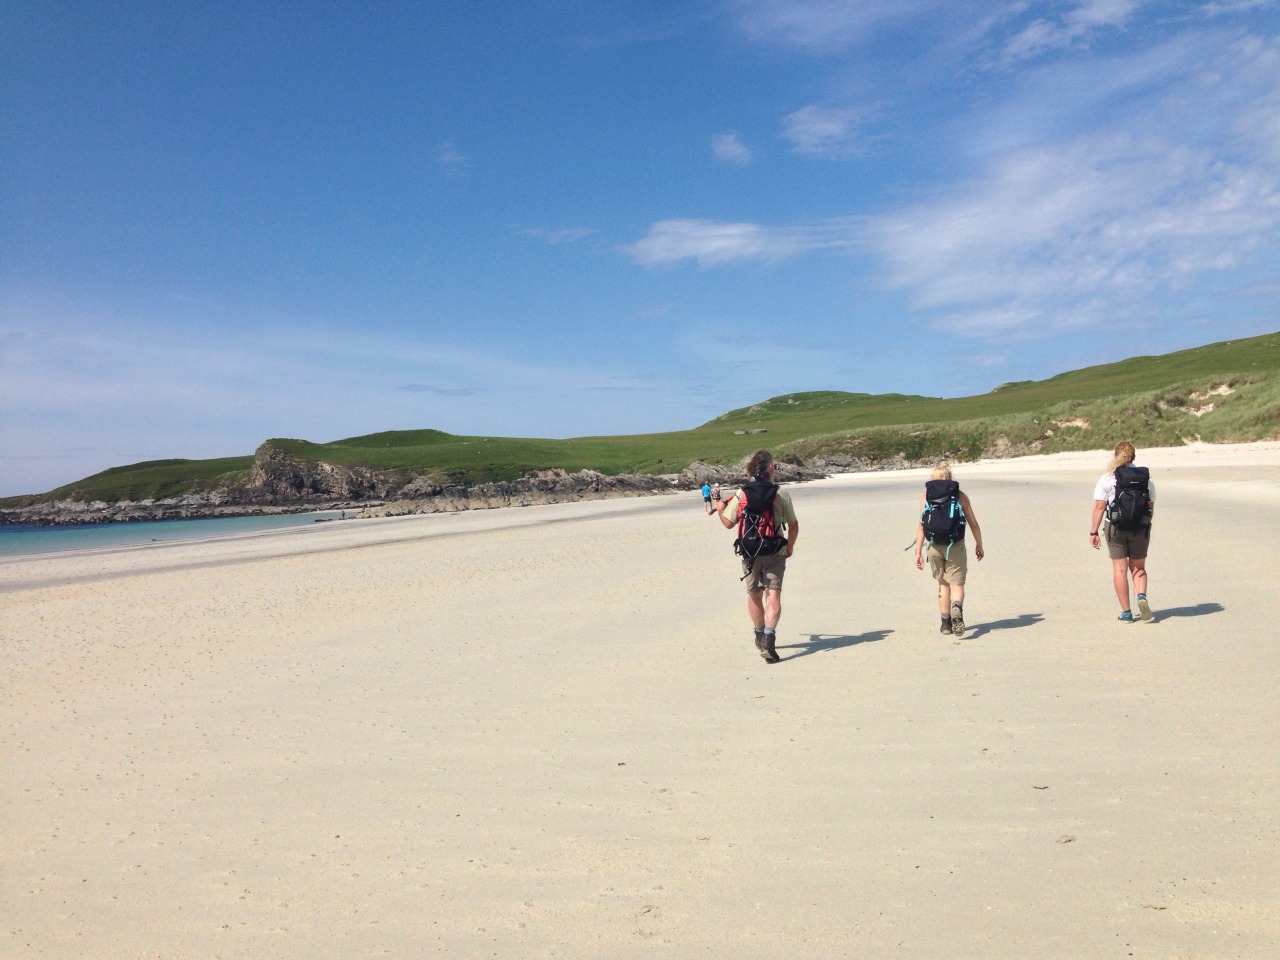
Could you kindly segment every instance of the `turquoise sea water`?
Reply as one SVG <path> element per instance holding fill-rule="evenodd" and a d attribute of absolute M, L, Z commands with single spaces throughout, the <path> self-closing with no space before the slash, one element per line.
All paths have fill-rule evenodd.
<path fill-rule="evenodd" d="M 37 554 L 59 551 L 116 546 L 228 535 L 311 524 L 339 516 L 337 511 L 300 514 L 163 521 L 151 521 L 89 524 L 48 527 L 29 525 L 0 525 L 0 557 Z"/>

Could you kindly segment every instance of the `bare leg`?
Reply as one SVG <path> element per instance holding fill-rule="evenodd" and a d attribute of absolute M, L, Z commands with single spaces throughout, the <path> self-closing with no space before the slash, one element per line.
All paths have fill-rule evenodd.
<path fill-rule="evenodd" d="M 750 592 L 747 597 L 747 604 L 749 616 L 756 630 L 761 630 L 766 625 L 766 618 L 764 600 L 764 590 Z"/>
<path fill-rule="evenodd" d="M 781 613 L 781 607 L 780 590 L 770 589 L 765 592 L 764 617 L 764 626 L 776 629 Z"/>
<path fill-rule="evenodd" d="M 1115 593 L 1123 611 L 1131 609 L 1128 574 L 1129 566 L 1132 561 L 1123 558 L 1113 560 L 1113 582 Z M 1145 588 L 1145 572 L 1143 578 L 1143 585 Z"/>
<path fill-rule="evenodd" d="M 939 610 L 943 616 L 949 616 L 952 603 L 964 604 L 964 584 L 951 584 L 943 582 L 939 584 Z"/>
<path fill-rule="evenodd" d="M 1145 558 L 1131 558 L 1127 561 L 1129 571 L 1132 577 L 1134 591 L 1139 594 L 1145 594 L 1147 591 L 1147 573 L 1145 569 Z"/>

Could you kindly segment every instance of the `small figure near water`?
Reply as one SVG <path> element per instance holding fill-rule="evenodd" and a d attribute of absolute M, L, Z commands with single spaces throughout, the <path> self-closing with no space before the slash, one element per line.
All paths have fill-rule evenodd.
<path fill-rule="evenodd" d="M 1122 611 L 1118 618 L 1121 622 L 1132 623 L 1134 618 L 1130 602 L 1129 582 L 1131 577 L 1141 620 L 1149 622 L 1154 618 L 1147 596 L 1148 576 L 1145 565 L 1148 553 L 1155 500 L 1155 488 L 1147 468 L 1135 466 L 1136 450 L 1131 442 L 1123 441 L 1116 446 L 1110 465 L 1095 486 L 1089 536 L 1091 547 L 1099 550 L 1104 537 L 1113 567 L 1113 586 Z"/>
<path fill-rule="evenodd" d="M 931 573 L 938 584 L 938 605 L 941 618 L 940 633 L 961 637 L 965 628 L 963 609 L 967 571 L 966 529 L 972 528 L 975 556 L 980 562 L 984 556 L 981 530 L 969 499 L 953 478 L 949 465 L 944 463 L 933 470 L 920 501 L 921 517 L 917 530 L 915 545 L 915 566 L 923 570 L 925 558 L 922 547 L 928 542 L 928 560 Z"/>

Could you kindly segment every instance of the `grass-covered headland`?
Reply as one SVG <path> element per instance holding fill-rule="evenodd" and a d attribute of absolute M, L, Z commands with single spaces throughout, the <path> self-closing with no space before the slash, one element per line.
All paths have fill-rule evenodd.
<path fill-rule="evenodd" d="M 1157 356 L 1146 356 L 1065 373 L 1046 380 L 1009 383 L 980 396 L 946 399 L 893 394 L 877 395 L 823 391 L 781 396 L 726 413 L 694 429 L 656 434 L 554 440 L 457 436 L 435 430 L 393 431 L 323 443 L 292 439 L 271 439 L 263 447 L 295 461 L 357 469 L 404 483 L 412 481 L 459 486 L 513 480 L 543 472 L 593 470 L 606 475 L 678 473 L 695 461 L 730 466 L 762 445 L 794 463 L 851 461 L 858 466 L 1105 448 L 1126 437 L 1142 447 L 1176 445 L 1187 441 L 1238 442 L 1280 438 L 1280 332 Z M 222 490 L 233 500 L 252 483 L 254 455 L 209 460 L 158 460 L 113 468 L 43 494 L 0 500 L 0 510 L 56 501 L 132 501 Z"/>

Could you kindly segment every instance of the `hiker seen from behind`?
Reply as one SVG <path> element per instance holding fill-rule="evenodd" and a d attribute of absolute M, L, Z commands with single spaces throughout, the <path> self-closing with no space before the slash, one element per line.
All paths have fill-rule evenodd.
<path fill-rule="evenodd" d="M 1130 578 L 1136 597 L 1139 615 L 1143 621 L 1152 621 L 1153 615 L 1147 596 L 1148 578 L 1146 567 L 1155 501 L 1155 488 L 1148 469 L 1135 465 L 1136 449 L 1130 441 L 1123 441 L 1116 446 L 1107 472 L 1102 475 L 1095 486 L 1089 536 L 1091 547 L 1099 549 L 1104 538 L 1112 562 L 1114 590 L 1122 611 L 1118 619 L 1129 624 L 1134 621 L 1130 598 Z"/>
<path fill-rule="evenodd" d="M 922 570 L 926 557 L 924 547 L 928 543 L 927 558 L 931 573 L 938 585 L 938 606 L 941 618 L 940 633 L 961 637 L 965 629 L 964 617 L 965 587 L 967 576 L 967 552 L 965 540 L 967 529 L 972 531 L 975 557 L 980 561 L 985 557 L 981 530 L 970 500 L 953 478 L 949 465 L 944 463 L 933 470 L 920 501 L 921 514 L 915 541 L 915 566 Z"/>
<path fill-rule="evenodd" d="M 723 526 L 738 531 L 733 550 L 741 559 L 747 591 L 747 610 L 753 626 L 756 649 L 768 664 L 781 660 L 776 651 L 776 632 L 781 613 L 781 592 L 787 559 L 792 556 L 799 533 L 799 525 L 789 494 L 776 484 L 776 465 L 770 452 L 762 450 L 753 454 L 747 465 L 748 481 L 730 498 L 717 500 L 716 509 Z"/>

